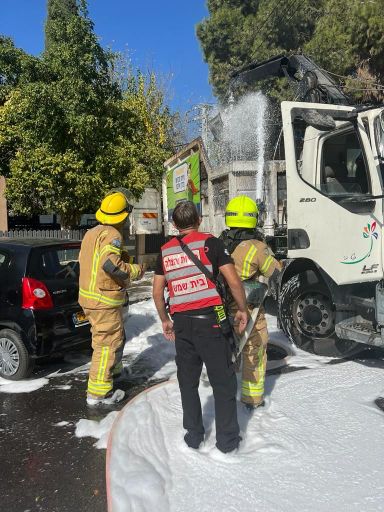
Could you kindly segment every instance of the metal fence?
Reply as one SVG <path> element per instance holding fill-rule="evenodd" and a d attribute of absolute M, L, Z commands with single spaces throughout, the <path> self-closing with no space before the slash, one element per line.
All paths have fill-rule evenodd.
<path fill-rule="evenodd" d="M 0 231 L 0 237 L 25 238 L 50 238 L 68 240 L 68 239 L 81 241 L 86 231 L 85 229 L 75 230 L 41 230 L 20 230 Z"/>

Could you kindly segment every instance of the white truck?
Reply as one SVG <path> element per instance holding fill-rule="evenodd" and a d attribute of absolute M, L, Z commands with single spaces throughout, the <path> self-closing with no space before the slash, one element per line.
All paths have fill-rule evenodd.
<path fill-rule="evenodd" d="M 301 101 L 281 103 L 282 130 L 280 144 L 285 154 L 285 160 L 266 162 L 265 187 L 266 193 L 265 234 L 277 257 L 284 261 L 278 300 L 278 317 L 281 327 L 294 343 L 304 349 L 318 354 L 347 357 L 357 353 L 368 346 L 384 347 L 384 252 L 383 247 L 384 201 L 384 108 L 375 106 L 354 106 L 326 73 L 304 56 L 279 57 L 248 66 L 233 75 L 232 87 L 238 82 L 252 82 L 272 76 L 286 76 L 296 88 L 296 95 Z M 201 196 L 200 209 L 203 219 L 203 228 L 216 234 L 224 227 L 223 214 L 228 199 L 240 193 L 246 193 L 254 183 L 253 162 L 246 162 L 243 171 L 240 162 L 229 164 L 230 172 L 212 168 L 205 153 L 201 139 L 197 139 L 165 163 L 168 172 L 196 152 L 200 152 L 200 182 Z M 173 233 L 167 210 L 167 181 L 165 172 L 163 188 L 165 235 Z"/>
<path fill-rule="evenodd" d="M 281 103 L 282 129 L 285 157 L 286 199 L 278 201 L 272 215 L 275 221 L 273 231 L 267 240 L 284 261 L 284 270 L 281 277 L 278 311 L 280 325 L 294 343 L 306 350 L 325 355 L 349 356 L 368 346 L 384 347 L 384 254 L 383 250 L 384 126 L 384 107 L 349 105 L 347 99 L 327 75 L 304 56 L 295 56 L 291 58 L 282 57 L 248 67 L 235 74 L 234 79 L 249 82 L 270 76 L 285 76 L 297 85 L 298 94 L 304 101 L 286 102 Z M 271 183 L 278 183 L 275 177 Z"/>

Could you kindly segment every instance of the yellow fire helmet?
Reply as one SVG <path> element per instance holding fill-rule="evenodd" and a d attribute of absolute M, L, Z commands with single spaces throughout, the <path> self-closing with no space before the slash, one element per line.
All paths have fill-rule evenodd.
<path fill-rule="evenodd" d="M 113 225 L 122 223 L 127 217 L 132 210 L 132 206 L 128 204 L 127 200 L 125 196 L 122 192 L 115 192 L 106 196 L 103 200 L 100 207 L 96 213 L 96 219 L 102 224 Z"/>
<path fill-rule="evenodd" d="M 241 195 L 234 198 L 229 201 L 226 208 L 225 218 L 225 222 L 228 227 L 251 228 L 256 228 L 258 217 L 258 207 L 255 201 L 245 195 Z"/>

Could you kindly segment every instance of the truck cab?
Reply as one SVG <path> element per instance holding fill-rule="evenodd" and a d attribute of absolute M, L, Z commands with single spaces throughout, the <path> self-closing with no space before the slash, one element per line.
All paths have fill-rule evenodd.
<path fill-rule="evenodd" d="M 383 347 L 382 329 L 384 325 L 382 228 L 383 224 L 383 191 L 384 109 L 302 102 L 283 102 L 281 106 L 286 163 L 287 199 L 287 257 L 281 283 L 279 315 L 282 328 L 296 344 L 316 353 L 347 356 L 363 349 L 365 344 Z"/>

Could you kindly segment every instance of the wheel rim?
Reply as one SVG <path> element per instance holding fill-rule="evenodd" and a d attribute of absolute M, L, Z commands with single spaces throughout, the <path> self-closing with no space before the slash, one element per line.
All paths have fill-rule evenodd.
<path fill-rule="evenodd" d="M 322 294 L 313 292 L 300 297 L 296 303 L 295 312 L 295 318 L 297 326 L 302 333 L 307 336 L 325 338 L 333 334 L 335 324 L 333 307 L 331 302 L 328 297 Z"/>
<path fill-rule="evenodd" d="M 14 375 L 17 371 L 19 367 L 20 363 L 20 359 L 19 354 L 17 347 L 10 339 L 6 338 L 0 338 L 0 371 L 3 375 L 10 376 Z"/>

